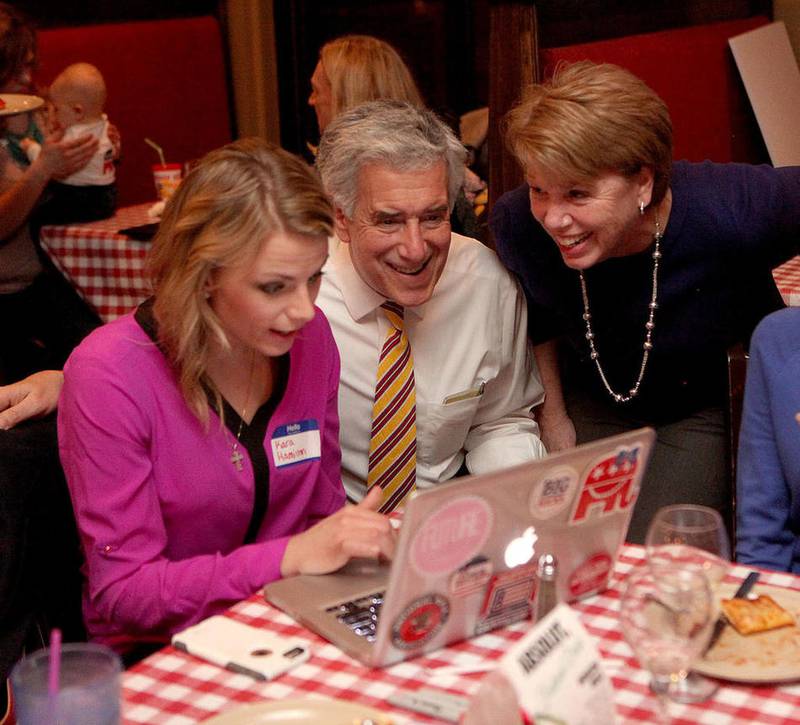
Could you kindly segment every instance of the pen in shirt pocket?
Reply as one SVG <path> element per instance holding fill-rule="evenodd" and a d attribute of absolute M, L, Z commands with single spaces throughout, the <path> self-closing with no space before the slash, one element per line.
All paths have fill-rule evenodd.
<path fill-rule="evenodd" d="M 443 400 L 441 404 L 446 405 L 482 396 L 483 395 L 486 383 L 481 380 L 478 385 L 469 389 L 446 396 Z"/>

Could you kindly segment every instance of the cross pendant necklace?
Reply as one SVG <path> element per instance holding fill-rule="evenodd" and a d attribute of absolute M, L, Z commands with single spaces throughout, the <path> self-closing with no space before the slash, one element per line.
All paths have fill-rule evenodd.
<path fill-rule="evenodd" d="M 253 351 L 250 368 L 247 393 L 244 406 L 240 417 L 240 421 L 231 452 L 230 461 L 235 467 L 238 472 L 243 470 L 242 462 L 245 458 L 239 449 L 239 444 L 240 438 L 243 428 L 250 396 L 250 389 L 252 385 L 252 380 L 255 361 L 255 351 Z"/>
<path fill-rule="evenodd" d="M 235 466 L 237 471 L 242 471 L 243 469 L 242 462 L 244 458 L 242 454 L 238 449 L 238 435 L 237 439 L 233 446 L 232 452 L 230 458 L 231 463 Z"/>

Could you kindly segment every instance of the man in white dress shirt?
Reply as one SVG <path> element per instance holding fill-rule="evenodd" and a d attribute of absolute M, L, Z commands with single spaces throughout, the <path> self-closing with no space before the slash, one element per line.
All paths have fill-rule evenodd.
<path fill-rule="evenodd" d="M 330 255 L 317 303 L 329 318 L 341 357 L 341 382 L 339 394 L 343 479 L 350 500 L 359 500 L 365 495 L 378 358 L 390 324 L 380 306 L 389 299 L 405 309 L 404 323 L 412 352 L 416 390 L 417 486 L 421 488 L 450 479 L 460 472 L 483 473 L 537 458 L 546 454 L 530 411 L 543 400 L 543 390 L 527 342 L 526 304 L 516 282 L 500 264 L 494 252 L 477 241 L 450 232 L 449 215 L 463 178 L 465 150 L 446 125 L 430 112 L 392 101 L 375 101 L 343 113 L 328 126 L 320 144 L 316 165 L 335 207 L 337 239 L 331 239 Z"/>

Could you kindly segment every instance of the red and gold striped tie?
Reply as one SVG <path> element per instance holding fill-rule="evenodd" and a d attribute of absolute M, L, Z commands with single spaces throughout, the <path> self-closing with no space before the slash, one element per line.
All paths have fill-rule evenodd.
<path fill-rule="evenodd" d="M 367 483 L 368 489 L 374 485 L 379 485 L 383 491 L 384 496 L 380 511 L 385 514 L 398 507 L 415 487 L 416 475 L 416 403 L 413 359 L 409 342 L 403 323 L 403 308 L 391 301 L 386 301 L 382 308 L 391 325 L 380 354 L 374 400 Z"/>

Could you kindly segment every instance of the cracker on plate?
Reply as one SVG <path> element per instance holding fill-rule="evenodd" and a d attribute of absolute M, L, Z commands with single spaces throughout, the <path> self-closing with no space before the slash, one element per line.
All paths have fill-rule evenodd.
<path fill-rule="evenodd" d="M 721 605 L 727 619 L 740 634 L 745 635 L 765 631 L 795 624 L 795 618 L 768 595 L 761 595 L 754 599 L 723 599 Z"/>

